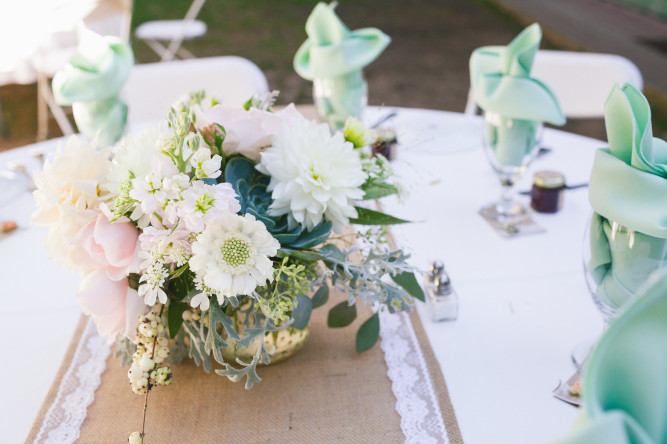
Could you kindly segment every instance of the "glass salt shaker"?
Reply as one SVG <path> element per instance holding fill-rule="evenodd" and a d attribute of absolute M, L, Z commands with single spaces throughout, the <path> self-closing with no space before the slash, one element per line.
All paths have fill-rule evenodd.
<path fill-rule="evenodd" d="M 458 313 L 458 296 L 453 287 L 450 279 L 444 269 L 444 264 L 439 261 L 435 261 L 431 267 L 429 283 L 427 286 L 427 297 L 426 302 L 430 312 L 433 321 L 437 322 L 447 320 L 456 320 Z"/>

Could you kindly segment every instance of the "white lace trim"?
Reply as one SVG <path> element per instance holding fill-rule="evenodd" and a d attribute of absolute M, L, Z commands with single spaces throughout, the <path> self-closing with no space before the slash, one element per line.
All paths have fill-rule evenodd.
<path fill-rule="evenodd" d="M 381 347 L 385 355 L 385 359 L 388 369 L 388 375 L 392 382 L 392 390 L 397 400 L 396 409 L 401 417 L 401 428 L 406 438 L 405 443 L 425 444 L 436 443 L 449 444 L 449 439 L 433 384 L 421 349 L 408 314 L 403 312 L 391 314 L 384 311 L 380 313 L 381 337 Z"/>
<path fill-rule="evenodd" d="M 71 364 L 62 380 L 55 399 L 48 411 L 34 443 L 73 443 L 80 436 L 80 428 L 86 416 L 87 407 L 93 402 L 95 392 L 100 383 L 101 375 L 105 369 L 107 359 L 110 353 L 110 348 L 105 339 L 99 335 L 93 321 L 89 319 L 76 350 Z"/>
<path fill-rule="evenodd" d="M 390 314 L 382 310 L 380 314 L 381 322 L 381 344 L 388 370 L 388 375 L 392 382 L 392 390 L 397 400 L 396 409 L 401 418 L 401 428 L 406 438 L 405 443 L 425 444 L 436 443 L 450 444 L 433 384 L 408 314 L 404 313 Z M 61 382 L 56 398 L 47 413 L 34 443 L 72 443 L 77 440 L 80 434 L 80 428 L 86 416 L 87 407 L 92 403 L 110 352 L 110 348 L 105 339 L 99 335 L 93 322 L 89 319 L 70 365 Z"/>

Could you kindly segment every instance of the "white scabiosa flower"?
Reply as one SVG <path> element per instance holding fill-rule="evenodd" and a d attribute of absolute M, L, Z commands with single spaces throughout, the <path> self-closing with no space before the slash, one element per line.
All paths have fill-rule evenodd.
<path fill-rule="evenodd" d="M 269 214 L 275 216 L 287 214 L 290 229 L 299 224 L 310 231 L 324 219 L 332 222 L 335 231 L 339 232 L 357 213 L 354 207 L 354 201 L 363 198 L 364 192 L 359 188 L 365 181 L 367 176 L 363 171 L 359 154 L 350 143 L 345 141 L 340 133 L 331 135 L 327 125 L 305 120 L 284 127 L 272 140 L 272 147 L 262 153 L 258 170 L 271 176 L 269 187 L 274 201 L 269 208 Z"/>
<path fill-rule="evenodd" d="M 239 295 L 251 295 L 257 286 L 262 286 L 273 280 L 273 266 L 270 257 L 276 254 L 280 246 L 277 240 L 272 237 L 264 225 L 249 214 L 242 216 L 234 214 L 227 214 L 211 224 L 200 234 L 192 245 L 192 257 L 189 262 L 191 269 L 206 287 L 215 292 L 219 299 Z"/>

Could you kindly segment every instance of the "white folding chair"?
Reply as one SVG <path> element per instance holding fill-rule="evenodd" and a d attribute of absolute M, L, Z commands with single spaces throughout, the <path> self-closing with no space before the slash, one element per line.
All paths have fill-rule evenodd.
<path fill-rule="evenodd" d="M 62 108 L 56 104 L 51 89 L 49 79 L 53 77 L 57 71 L 63 68 L 75 51 L 78 45 L 75 29 L 77 23 L 82 20 L 86 27 L 102 35 L 112 35 L 120 37 L 125 42 L 129 42 L 130 27 L 132 8 L 132 0 L 75 0 L 67 2 L 63 1 L 57 2 L 53 5 L 53 20 L 58 22 L 53 25 L 54 30 L 31 58 L 32 65 L 36 73 L 38 92 L 38 130 L 37 139 L 42 140 L 46 138 L 48 129 L 48 111 L 50 110 L 64 135 L 72 135 L 74 131 Z"/>
<path fill-rule="evenodd" d="M 173 60 L 177 54 L 183 59 L 190 58 L 194 58 L 194 55 L 181 46 L 183 41 L 203 36 L 207 31 L 207 27 L 205 23 L 195 19 L 206 1 L 204 0 L 194 0 L 187 12 L 183 20 L 160 20 L 145 22 L 138 26 L 135 31 L 135 36 L 143 41 L 155 52 L 161 57 L 161 62 Z M 159 41 L 167 41 L 170 43 L 166 47 Z"/>
<path fill-rule="evenodd" d="M 547 50 L 539 50 L 535 58 L 531 72 L 531 76 L 543 82 L 550 87 L 558 99 L 562 110 L 566 117 L 573 118 L 600 118 L 604 116 L 604 104 L 614 84 L 620 84 L 629 83 L 641 90 L 643 86 L 643 77 L 635 64 L 626 58 L 618 55 L 610 54 Z M 470 90 L 464 114 L 475 114 L 477 106 Z"/>
<path fill-rule="evenodd" d="M 247 59 L 235 56 L 216 57 L 204 58 L 135 65 L 122 91 L 122 96 L 128 106 L 128 123 L 133 124 L 160 120 L 165 117 L 171 105 L 184 96 L 198 90 L 205 90 L 207 95 L 219 98 L 224 105 L 240 106 L 255 94 L 263 95 L 269 91 L 266 77 L 256 65 Z"/>

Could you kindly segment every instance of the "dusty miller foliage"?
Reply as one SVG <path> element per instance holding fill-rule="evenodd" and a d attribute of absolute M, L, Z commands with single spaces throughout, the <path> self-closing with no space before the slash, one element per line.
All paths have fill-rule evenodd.
<path fill-rule="evenodd" d="M 268 364 L 270 360 L 270 352 L 264 345 L 263 337 L 268 333 L 282 329 L 285 325 L 278 327 L 273 320 L 254 308 L 252 303 L 243 308 L 228 301 L 222 307 L 217 304 L 211 304 L 207 317 L 203 316 L 198 320 L 183 321 L 183 329 L 189 337 L 189 344 L 188 353 L 198 366 L 203 366 L 206 371 L 210 373 L 212 366 L 211 356 L 224 367 L 215 371 L 219 375 L 226 376 L 234 382 L 240 381 L 243 377 L 247 378 L 245 386 L 247 390 L 262 379 L 257 375 L 256 368 L 258 364 Z M 247 348 L 258 338 L 259 347 L 251 362 L 247 363 L 237 359 L 234 366 L 223 359 L 221 348 L 236 344 L 237 349 Z M 242 338 L 238 331 L 243 325 L 245 334 Z M 240 316 L 229 315 L 225 310 L 229 310 Z"/>
<path fill-rule="evenodd" d="M 406 262 L 410 257 L 401 250 L 391 250 L 371 249 L 365 252 L 358 246 L 353 246 L 342 251 L 332 246 L 327 246 L 328 256 L 324 261 L 332 271 L 331 282 L 335 288 L 347 294 L 350 305 L 354 304 L 357 297 L 365 304 L 372 304 L 377 303 L 388 308 L 391 313 L 411 309 L 412 299 L 409 293 L 401 287 L 385 280 L 385 276 L 393 276 L 406 272 L 413 272 L 414 268 Z M 356 254 L 362 254 L 362 260 L 358 262 L 350 258 Z"/>

